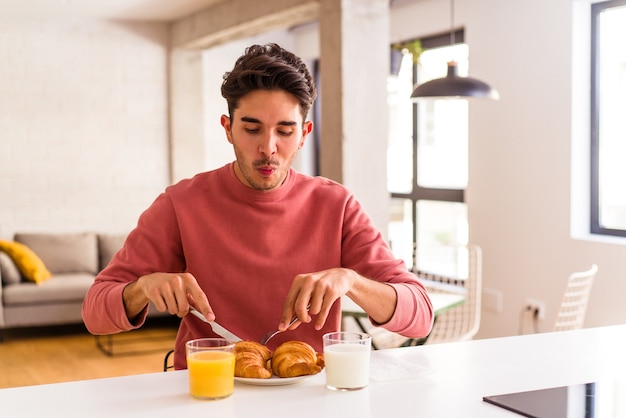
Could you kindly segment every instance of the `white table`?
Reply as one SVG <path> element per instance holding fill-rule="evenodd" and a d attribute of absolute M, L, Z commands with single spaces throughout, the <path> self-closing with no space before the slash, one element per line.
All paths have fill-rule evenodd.
<path fill-rule="evenodd" d="M 5 389 L 0 390 L 0 415 L 10 417 L 169 417 L 307 417 L 357 417 L 361 418 L 390 417 L 518 417 L 518 415 L 482 401 L 483 396 L 626 377 L 626 325 L 581 330 L 392 349 L 372 352 L 372 380 L 368 388 L 355 392 L 335 392 L 325 389 L 323 372 L 303 382 L 288 386 L 258 387 L 237 383 L 232 397 L 219 401 L 202 401 L 193 399 L 188 395 L 187 371 L 181 371 Z"/>

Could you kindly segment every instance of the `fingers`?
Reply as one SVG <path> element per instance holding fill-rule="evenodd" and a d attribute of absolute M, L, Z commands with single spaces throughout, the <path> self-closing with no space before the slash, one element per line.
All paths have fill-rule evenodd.
<path fill-rule="evenodd" d="M 212 321 L 215 320 L 215 315 L 206 295 L 198 285 L 196 288 L 190 289 L 187 295 L 189 301 L 197 310 L 201 312 L 208 321 Z"/>
<path fill-rule="evenodd" d="M 297 298 L 297 291 L 295 291 L 293 285 L 287 296 L 285 301 L 281 318 L 280 322 L 278 326 L 278 330 L 283 331 L 287 330 L 290 322 L 293 317 L 295 312 L 293 308 L 294 303 Z M 295 323 L 292 329 L 298 328 Z"/>
<path fill-rule="evenodd" d="M 142 277 L 142 288 L 145 295 L 155 306 L 160 312 L 165 312 L 182 317 L 189 312 L 190 304 L 192 304 L 210 321 L 214 320 L 215 316 L 206 296 L 198 284 L 194 276 L 189 273 L 156 273 Z"/>
<path fill-rule="evenodd" d="M 183 278 L 179 275 L 175 275 L 168 281 L 164 282 L 161 288 L 161 295 L 167 307 L 167 311 L 172 315 L 176 315 L 180 317 L 188 310 L 188 304 L 186 300 Z"/>
<path fill-rule="evenodd" d="M 313 290 L 313 283 L 307 279 L 307 275 L 299 275 L 295 277 L 284 303 L 283 311 L 278 329 L 283 331 L 288 328 L 293 330 L 299 326 L 301 322 L 309 323 L 312 319 L 309 313 L 312 305 L 311 300 L 311 294 Z M 289 324 L 295 316 L 300 320 L 289 327 Z"/>
<path fill-rule="evenodd" d="M 334 302 L 349 290 L 350 286 L 348 278 L 343 272 L 344 269 L 332 269 L 314 273 L 297 275 L 294 279 L 285 301 L 279 329 L 283 330 L 287 329 L 289 322 L 295 314 L 302 323 L 310 323 L 312 320 L 312 315 L 316 316 L 315 325 L 315 329 L 319 330 L 324 326 Z M 289 329 L 294 329 L 301 324 L 297 322 Z"/>
<path fill-rule="evenodd" d="M 331 303 L 323 305 L 318 314 L 315 323 L 315 328 L 316 330 L 320 330 L 324 325 L 328 317 L 328 315 L 332 306 L 336 299 L 334 299 Z"/>

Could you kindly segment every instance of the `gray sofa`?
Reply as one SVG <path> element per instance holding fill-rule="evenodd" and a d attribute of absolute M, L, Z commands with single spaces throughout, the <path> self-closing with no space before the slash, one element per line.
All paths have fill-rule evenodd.
<path fill-rule="evenodd" d="M 82 323 L 81 310 L 83 298 L 98 272 L 106 266 L 116 252 L 123 244 L 125 236 L 120 235 L 89 233 L 15 233 L 14 241 L 24 244 L 40 258 L 53 276 L 39 285 L 23 279 L 9 255 L 0 252 L 0 336 L 1 342 L 3 329 L 12 328 Z"/>

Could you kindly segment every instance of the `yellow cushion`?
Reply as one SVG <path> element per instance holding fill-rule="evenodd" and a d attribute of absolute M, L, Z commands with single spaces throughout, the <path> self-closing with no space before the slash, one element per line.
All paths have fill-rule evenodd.
<path fill-rule="evenodd" d="M 26 246 L 20 243 L 0 240 L 0 250 L 9 255 L 20 271 L 24 278 L 37 284 L 40 284 L 51 277 L 51 274 L 46 267 L 41 259 L 31 250 Z"/>

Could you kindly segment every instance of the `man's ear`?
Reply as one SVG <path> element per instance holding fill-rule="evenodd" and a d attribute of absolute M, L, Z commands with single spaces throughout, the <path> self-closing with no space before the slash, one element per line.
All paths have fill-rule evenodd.
<path fill-rule="evenodd" d="M 222 114 L 224 115 L 221 115 L 220 122 L 223 127 L 225 131 L 228 142 L 232 144 L 232 133 L 230 117 L 226 115 Z"/>
<path fill-rule="evenodd" d="M 299 145 L 298 149 L 302 148 L 305 142 L 306 137 L 312 132 L 313 126 L 313 122 L 311 121 L 305 121 L 304 123 L 302 136 Z"/>

